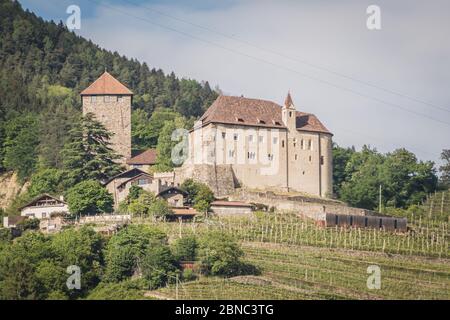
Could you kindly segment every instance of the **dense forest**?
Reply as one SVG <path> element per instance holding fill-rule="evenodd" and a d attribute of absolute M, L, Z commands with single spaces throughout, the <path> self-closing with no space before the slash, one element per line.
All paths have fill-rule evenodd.
<path fill-rule="evenodd" d="M 194 80 L 177 78 L 174 73 L 166 74 L 160 69 L 151 69 L 148 65 L 106 50 L 71 32 L 61 23 L 47 22 L 33 13 L 23 10 L 17 1 L 0 0 L 0 146 L 0 170 L 12 170 L 17 171 L 22 182 L 40 168 L 62 168 L 63 162 L 60 152 L 68 141 L 66 134 L 79 117 L 81 104 L 79 93 L 97 78 L 106 69 L 135 93 L 132 108 L 133 114 L 133 147 L 137 150 L 157 146 L 158 135 L 165 123 L 179 119 L 186 121 L 191 118 L 200 116 L 217 96 L 216 91 L 212 90 L 207 82 L 200 83 Z"/>

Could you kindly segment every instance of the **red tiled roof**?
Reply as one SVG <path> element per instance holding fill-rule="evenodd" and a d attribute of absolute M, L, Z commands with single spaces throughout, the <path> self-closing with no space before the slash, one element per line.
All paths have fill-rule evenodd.
<path fill-rule="evenodd" d="M 180 209 L 175 208 L 171 208 L 173 215 L 195 215 L 199 213 L 194 209 L 186 208 L 178 208 Z"/>
<path fill-rule="evenodd" d="M 87 88 L 81 92 L 81 95 L 104 95 L 108 94 L 121 95 L 131 95 L 134 93 L 125 86 L 112 76 L 112 75 L 105 71 L 100 77 L 96 80 Z"/>
<path fill-rule="evenodd" d="M 253 205 L 242 202 L 234 201 L 215 201 L 211 203 L 211 206 L 222 206 L 239 207 L 253 207 L 251 206 Z"/>
<path fill-rule="evenodd" d="M 130 165 L 152 165 L 156 163 L 157 154 L 156 149 L 149 149 L 145 151 L 129 159 L 128 159 L 126 163 Z"/>
<path fill-rule="evenodd" d="M 273 102 L 265 100 L 221 95 L 217 98 L 200 119 L 203 126 L 212 123 L 234 124 L 276 128 L 286 128 L 282 122 L 281 106 Z M 297 130 L 304 131 L 309 131 L 325 133 L 330 133 L 324 125 L 319 121 L 315 115 L 297 111 Z M 290 94 L 287 98 L 287 103 L 293 103 Z"/>

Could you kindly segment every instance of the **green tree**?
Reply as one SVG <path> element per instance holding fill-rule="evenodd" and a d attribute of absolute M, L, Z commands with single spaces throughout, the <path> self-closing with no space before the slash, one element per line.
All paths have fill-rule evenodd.
<path fill-rule="evenodd" d="M 30 185 L 28 189 L 28 192 L 31 197 L 35 197 L 43 193 L 55 194 L 59 194 L 63 192 L 64 188 L 63 183 L 64 176 L 64 172 L 60 170 L 56 169 L 42 169 L 32 175 L 30 181 Z"/>
<path fill-rule="evenodd" d="M 333 190 L 337 197 L 340 197 L 341 189 L 343 182 L 350 178 L 349 175 L 350 172 L 346 171 L 346 167 L 352 155 L 355 151 L 354 147 L 350 148 L 342 148 L 338 146 L 338 145 L 334 143 L 332 153 L 333 151 Z"/>
<path fill-rule="evenodd" d="M 21 115 L 18 115 L 7 123 L 5 127 L 4 154 L 4 167 L 8 170 L 12 170 L 16 171 L 20 180 L 23 181 L 35 170 L 37 162 L 37 147 L 38 143 L 37 134 L 37 122 L 34 114 L 25 114 Z"/>
<path fill-rule="evenodd" d="M 172 246 L 172 250 L 175 258 L 179 261 L 192 261 L 196 260 L 197 255 L 198 245 L 197 238 L 192 235 L 188 236 L 185 236 L 176 240 Z"/>
<path fill-rule="evenodd" d="M 51 248 L 57 257 L 60 265 L 64 266 L 64 271 L 68 266 L 73 265 L 80 267 L 81 271 L 81 279 L 82 287 L 80 291 L 76 290 L 70 290 L 69 294 L 72 298 L 81 296 L 86 294 L 98 284 L 103 273 L 104 257 L 103 258 L 104 239 L 90 227 L 83 227 L 79 230 L 72 228 L 63 231 L 55 235 L 51 243 Z M 64 283 L 67 279 L 67 274 L 66 272 Z M 68 288 L 62 288 L 65 290 Z"/>
<path fill-rule="evenodd" d="M 441 176 L 440 178 L 444 186 L 449 187 L 450 187 L 450 149 L 444 149 L 441 154 L 441 159 L 443 163 L 439 168 L 440 174 L 441 172 Z"/>
<path fill-rule="evenodd" d="M 141 265 L 143 276 L 149 283 L 150 289 L 155 289 L 164 285 L 167 283 L 174 283 L 179 272 L 178 264 L 172 254 L 168 245 L 160 243 L 155 243 L 147 248 L 141 260 Z"/>
<path fill-rule="evenodd" d="M 108 213 L 112 211 L 113 205 L 113 197 L 98 181 L 92 180 L 87 180 L 77 184 L 68 190 L 66 197 L 71 214 L 89 214 Z"/>
<path fill-rule="evenodd" d="M 138 262 L 143 256 L 145 252 L 151 245 L 160 243 L 165 244 L 167 243 L 167 236 L 161 230 L 143 225 L 128 225 L 112 237 L 108 243 L 105 256 L 106 256 L 106 262 L 105 281 L 110 282 L 118 282 L 130 277 L 135 273 L 140 273 L 141 271 L 138 266 Z"/>
<path fill-rule="evenodd" d="M 198 254 L 202 269 L 204 273 L 213 275 L 230 276 L 238 274 L 240 271 L 241 264 L 240 259 L 243 255 L 243 252 L 234 238 L 228 234 L 220 231 L 211 231 L 199 237 L 199 245 Z"/>
<path fill-rule="evenodd" d="M 68 178 L 75 183 L 90 179 L 104 181 L 120 172 L 122 168 L 116 162 L 120 157 L 111 149 L 110 144 L 111 133 L 107 131 L 103 125 L 97 121 L 92 113 L 89 113 L 73 126 L 69 133 L 70 141 L 64 147 L 62 152 L 64 165 Z"/>
<path fill-rule="evenodd" d="M 156 218 L 164 218 L 171 214 L 173 212 L 172 211 L 168 205 L 166 200 L 162 199 L 156 199 L 148 208 L 148 214 Z"/>

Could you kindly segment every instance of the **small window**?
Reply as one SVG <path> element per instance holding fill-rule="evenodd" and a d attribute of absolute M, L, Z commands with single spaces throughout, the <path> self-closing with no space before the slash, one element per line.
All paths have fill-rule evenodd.
<path fill-rule="evenodd" d="M 312 141 L 310 140 L 308 140 L 308 150 L 311 150 L 312 148 Z"/>
<path fill-rule="evenodd" d="M 258 119 L 258 123 L 261 124 L 266 124 L 266 122 L 264 120 Z"/>
<path fill-rule="evenodd" d="M 366 217 L 364 222 L 364 226 L 367 227 L 368 227 L 368 218 Z"/>
<path fill-rule="evenodd" d="M 258 139 L 259 143 L 263 143 L 264 141 L 264 137 L 263 136 L 259 136 Z"/>
<path fill-rule="evenodd" d="M 224 138 L 226 137 L 226 133 L 224 132 L 221 133 L 223 139 Z"/>
<path fill-rule="evenodd" d="M 92 103 L 96 103 L 96 96 L 90 96 L 90 102 Z"/>
<path fill-rule="evenodd" d="M 234 157 L 234 150 L 229 150 L 228 155 L 230 157 Z"/>
<path fill-rule="evenodd" d="M 297 154 L 295 154 L 295 160 L 299 159 L 298 158 Z"/>
<path fill-rule="evenodd" d="M 271 161 L 272 161 L 274 157 L 273 154 L 268 154 L 268 160 Z"/>
<path fill-rule="evenodd" d="M 289 113 L 289 117 L 292 117 L 292 112 L 290 111 Z"/>
<path fill-rule="evenodd" d="M 110 96 L 104 96 L 104 102 L 110 102 Z"/>
<path fill-rule="evenodd" d="M 273 144 L 277 144 L 278 142 L 278 138 L 277 137 L 273 137 Z"/>
<path fill-rule="evenodd" d="M 339 221 L 339 216 L 337 215 L 335 215 L 335 224 L 338 225 Z"/>
<path fill-rule="evenodd" d="M 297 142 L 296 138 L 293 138 L 293 147 L 296 147 L 296 142 Z"/>
<path fill-rule="evenodd" d="M 146 179 L 138 179 L 138 185 L 144 185 L 148 184 L 148 180 Z"/>
<path fill-rule="evenodd" d="M 278 121 L 272 120 L 274 121 L 272 121 L 274 125 L 281 126 L 281 123 Z"/>
<path fill-rule="evenodd" d="M 253 135 L 249 135 L 248 138 L 248 142 L 253 142 Z"/>
<path fill-rule="evenodd" d="M 313 161 L 312 160 L 312 156 L 310 154 L 309 158 L 309 162 Z"/>
<path fill-rule="evenodd" d="M 394 221 L 394 229 L 397 229 L 398 227 L 398 222 L 396 218 Z"/>
<path fill-rule="evenodd" d="M 324 156 L 320 156 L 320 164 L 323 165 L 324 163 Z"/>
<path fill-rule="evenodd" d="M 285 146 L 285 142 L 286 141 L 282 140 L 282 145 L 283 149 Z"/>
<path fill-rule="evenodd" d="M 123 97 L 122 96 L 118 96 L 117 99 L 118 102 L 122 102 L 123 101 Z"/>
<path fill-rule="evenodd" d="M 301 148 L 303 151 L 304 147 L 304 141 L 305 140 L 301 139 Z"/>
<path fill-rule="evenodd" d="M 237 118 L 236 116 L 236 121 L 239 122 L 243 123 L 245 121 L 241 118 Z"/>
<path fill-rule="evenodd" d="M 233 138 L 236 142 L 238 139 L 238 134 L 236 133 L 233 134 Z"/>

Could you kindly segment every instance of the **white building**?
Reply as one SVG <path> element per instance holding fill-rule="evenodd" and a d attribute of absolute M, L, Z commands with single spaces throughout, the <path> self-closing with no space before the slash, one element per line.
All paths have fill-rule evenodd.
<path fill-rule="evenodd" d="M 50 218 L 52 213 L 58 213 L 69 214 L 68 204 L 64 201 L 62 197 L 59 199 L 52 196 L 48 194 L 43 194 L 19 209 L 21 212 L 21 216 L 40 219 Z"/>

